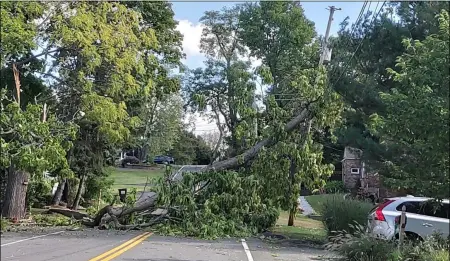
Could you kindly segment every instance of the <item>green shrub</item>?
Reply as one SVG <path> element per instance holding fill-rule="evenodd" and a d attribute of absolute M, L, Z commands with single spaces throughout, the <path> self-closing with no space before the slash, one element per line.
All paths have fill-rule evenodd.
<path fill-rule="evenodd" d="M 101 173 L 97 173 L 97 175 L 91 176 L 87 178 L 85 186 L 86 188 L 83 197 L 86 204 L 83 204 L 88 208 L 94 201 L 98 205 L 98 199 L 101 190 L 101 201 L 108 202 L 112 202 L 113 198 L 113 194 L 111 192 L 111 188 L 114 183 L 114 179 L 109 178 L 110 174 L 110 169 L 104 168 Z"/>
<path fill-rule="evenodd" d="M 380 260 L 393 261 L 440 261 L 449 260 L 448 243 L 439 236 L 434 236 L 426 239 L 422 242 L 409 243 L 407 242 L 399 248 L 396 241 L 389 241 L 376 238 L 369 234 L 364 233 L 362 225 L 353 227 L 354 233 L 350 234 L 344 231 L 339 231 L 335 236 L 329 237 L 330 241 L 327 245 L 327 249 L 338 252 L 344 261 L 376 261 Z"/>
<path fill-rule="evenodd" d="M 325 193 L 329 194 L 342 193 L 346 192 L 346 190 L 343 181 L 330 181 L 326 183 L 324 187 Z"/>
<path fill-rule="evenodd" d="M 370 203 L 352 199 L 345 199 L 340 193 L 335 195 L 329 195 L 324 198 L 324 202 L 322 204 L 322 209 L 319 210 L 322 215 L 322 221 L 329 235 L 331 235 L 336 231 L 345 231 L 351 234 L 353 234 L 354 224 L 364 225 L 367 221 L 367 216 L 369 212 L 374 206 Z"/>
<path fill-rule="evenodd" d="M 0 220 L 0 231 L 4 231 L 8 230 L 8 229 L 10 226 L 10 221 L 7 219 L 2 217 Z"/>
<path fill-rule="evenodd" d="M 435 261 L 446 261 L 450 260 L 449 251 L 448 249 L 441 249 L 441 250 L 430 252 L 424 254 L 423 257 L 424 260 Z"/>
<path fill-rule="evenodd" d="M 51 191 L 52 193 L 52 186 L 51 182 L 42 178 L 43 179 L 39 179 L 33 180 L 29 183 L 27 191 L 27 206 L 35 208 L 41 208 L 47 205 L 51 202 L 52 196 Z"/>

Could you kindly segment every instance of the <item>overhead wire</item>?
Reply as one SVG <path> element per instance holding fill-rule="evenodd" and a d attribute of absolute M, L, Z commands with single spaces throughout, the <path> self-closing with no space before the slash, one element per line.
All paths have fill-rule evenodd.
<path fill-rule="evenodd" d="M 331 86 L 332 87 L 341 79 L 343 75 L 346 71 L 352 60 L 357 52 L 363 44 L 365 39 L 367 36 L 367 34 L 365 34 L 357 47 L 350 58 L 348 60 L 342 72 L 338 78 Z M 372 26 L 374 22 L 379 15 L 383 9 L 384 5 L 388 2 L 384 1 L 377 13 L 376 10 L 377 9 L 380 2 L 378 2 L 376 7 L 374 11 L 374 16 L 373 14 L 372 20 L 370 25 Z"/>
<path fill-rule="evenodd" d="M 365 39 L 367 35 L 365 34 L 355 50 L 352 54 L 350 58 L 348 60 L 344 69 L 336 81 L 330 85 L 330 89 L 331 88 L 340 80 L 347 69 L 350 63 L 356 54 L 363 44 Z M 359 23 L 359 22 L 363 17 L 364 11 L 367 7 L 367 3 L 369 3 L 366 13 L 369 12 L 371 2 L 367 1 L 366 0 L 361 8 L 361 9 L 357 19 L 353 25 L 352 28 L 350 35 L 352 35 L 354 31 Z M 372 25 L 383 9 L 383 8 L 387 2 L 385 0 L 377 13 L 377 9 L 380 2 L 377 2 L 377 4 L 374 11 L 370 25 Z M 274 100 L 291 101 L 295 101 L 300 99 L 298 98 L 294 98 L 290 99 L 290 98 L 281 97 L 277 99 Z M 195 130 L 198 131 L 212 131 L 210 130 Z M 331 74 L 334 74 L 334 69 Z M 287 79 L 286 77 L 283 81 Z M 285 95 L 289 95 L 287 94 L 282 94 Z M 281 94 L 277 94 L 275 95 L 279 95 Z"/>
<path fill-rule="evenodd" d="M 369 7 L 367 8 L 367 12 L 368 12 L 370 8 L 371 2 L 367 1 L 365 1 L 362 6 L 358 16 L 355 22 L 352 26 L 352 31 L 351 29 L 350 35 L 353 35 L 353 33 L 363 16 L 363 15 L 368 3 L 369 3 Z M 296 93 L 279 93 L 281 94 L 277 94 L 277 96 L 289 96 L 296 95 Z M 275 99 L 276 101 L 280 100 L 289 100 L 289 98 L 284 98 L 284 97 L 281 99 Z M 333 75 L 334 71 L 334 69 L 332 73 Z"/>

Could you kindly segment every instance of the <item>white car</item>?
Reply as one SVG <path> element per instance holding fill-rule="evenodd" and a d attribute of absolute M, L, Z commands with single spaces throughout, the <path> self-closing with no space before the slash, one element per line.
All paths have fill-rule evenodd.
<path fill-rule="evenodd" d="M 368 219 L 367 231 L 377 237 L 389 240 L 398 238 L 399 226 L 402 207 L 406 205 L 406 220 L 405 233 L 407 238 L 412 239 L 423 239 L 435 233 L 440 233 L 445 238 L 449 237 L 450 233 L 449 212 L 449 200 L 444 200 L 439 203 L 433 203 L 433 199 L 421 197 L 406 197 L 388 198 L 382 203 L 375 207 L 369 214 Z M 440 203 L 440 208 L 435 205 Z"/>

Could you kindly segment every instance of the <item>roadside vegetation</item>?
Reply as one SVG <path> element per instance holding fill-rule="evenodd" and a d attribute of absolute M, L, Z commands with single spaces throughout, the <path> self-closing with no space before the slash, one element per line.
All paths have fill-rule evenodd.
<path fill-rule="evenodd" d="M 343 183 L 328 181 L 347 146 L 363 149 L 364 157 L 379 174 L 386 187 L 408 189 L 416 194 L 440 199 L 449 197 L 449 94 L 449 2 L 381 2 L 374 13 L 366 10 L 367 1 L 353 26 L 344 20 L 337 35 L 327 39 L 327 46 L 333 49 L 331 60 L 318 66 L 324 41 L 297 1 L 265 1 L 239 4 L 216 11 L 206 12 L 200 21 L 203 25 L 200 49 L 205 56 L 204 67 L 187 69 L 183 62 L 182 37 L 169 2 L 98 2 L 78 1 L 68 3 L 56 2 L 3 2 L 0 8 L 2 17 L 0 114 L 2 228 L 28 222 L 62 225 L 71 224 L 101 229 L 151 229 L 165 235 L 191 236 L 208 239 L 255 235 L 271 230 L 291 238 L 321 243 L 329 236 L 338 236 L 346 231 L 356 240 L 342 243 L 332 241 L 336 250 L 349 259 L 360 260 L 345 248 L 368 249 L 354 242 L 365 242 L 376 250 L 385 244 L 357 232 L 350 224 L 363 225 L 371 204 L 362 201 L 342 199 Z M 136 155 L 135 163 L 152 162 L 155 155 L 171 155 L 177 164 L 208 165 L 202 173 L 185 173 L 179 182 L 171 181 L 164 169 L 139 170 L 128 168 L 115 168 L 121 151 Z M 313 192 L 328 193 L 306 197 L 320 216 L 318 221 L 297 214 L 297 203 L 302 185 Z M 194 134 L 192 115 L 201 115 L 217 125 L 216 133 Z M 151 177 L 151 196 L 137 197 Z M 119 200 L 118 188 L 129 188 L 127 198 Z M 390 260 L 386 256 L 368 256 L 366 260 Z M 441 245 L 435 245 L 432 252 L 441 256 Z M 48 209 L 38 214 L 31 213 L 31 208 Z M 261 61 L 258 67 L 251 61 L 255 59 Z"/>
<path fill-rule="evenodd" d="M 343 257 L 342 260 L 349 261 L 369 261 L 376 260 L 399 261 L 407 261 L 411 260 L 418 261 L 443 261 L 449 259 L 449 243 L 448 239 L 444 239 L 441 235 L 435 235 L 418 242 L 407 242 L 399 247 L 398 242 L 381 240 L 365 233 L 363 227 L 356 224 L 351 234 L 345 231 L 341 231 L 336 235 L 330 238 L 330 242 L 327 244 L 327 248 L 338 253 Z"/>

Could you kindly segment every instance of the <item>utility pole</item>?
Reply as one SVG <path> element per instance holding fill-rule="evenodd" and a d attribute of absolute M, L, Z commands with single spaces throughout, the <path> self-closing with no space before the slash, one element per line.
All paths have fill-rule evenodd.
<path fill-rule="evenodd" d="M 321 50 L 322 51 L 320 56 L 319 65 L 320 66 L 323 64 L 324 60 L 325 49 L 326 51 L 327 49 L 328 39 L 332 21 L 333 21 L 333 16 L 335 11 L 340 10 L 341 10 L 341 8 L 337 8 L 334 6 L 328 6 L 330 7 L 326 9 L 330 11 L 328 22 L 326 31 L 324 39 Z"/>
<path fill-rule="evenodd" d="M 326 9 L 330 11 L 328 22 L 326 31 L 324 39 L 321 47 L 321 51 L 319 63 L 319 67 L 323 65 L 324 60 L 325 50 L 327 50 L 328 39 L 332 21 L 333 21 L 333 16 L 335 11 L 340 10 L 341 10 L 341 8 L 337 8 L 334 6 L 328 6 L 330 7 Z M 309 121 L 308 119 L 307 125 L 306 134 L 309 135 L 311 128 L 312 123 L 312 119 L 310 119 Z M 305 138 L 305 144 L 304 144 L 306 147 L 306 140 Z M 317 85 L 317 81 L 316 79 L 316 83 Z"/>

